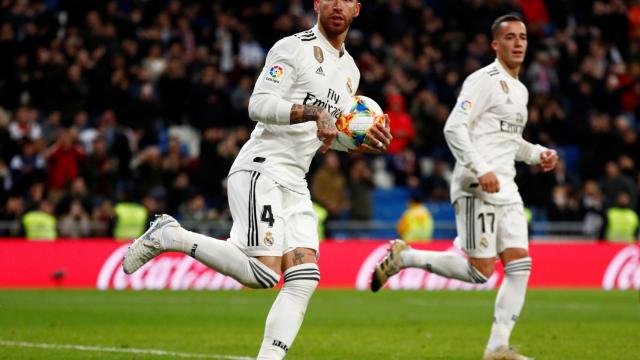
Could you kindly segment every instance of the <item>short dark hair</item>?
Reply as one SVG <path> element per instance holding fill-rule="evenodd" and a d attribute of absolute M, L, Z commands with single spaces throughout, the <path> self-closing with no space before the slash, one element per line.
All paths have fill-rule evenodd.
<path fill-rule="evenodd" d="M 494 21 L 491 27 L 491 30 L 493 39 L 497 38 L 498 33 L 501 23 L 506 22 L 516 21 L 525 23 L 524 22 L 520 16 L 516 14 L 509 14 L 498 17 L 495 21 Z"/>

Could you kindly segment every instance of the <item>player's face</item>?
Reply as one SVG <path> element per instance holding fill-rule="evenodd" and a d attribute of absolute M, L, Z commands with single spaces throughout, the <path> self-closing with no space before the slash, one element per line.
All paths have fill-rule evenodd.
<path fill-rule="evenodd" d="M 340 35 L 347 31 L 354 17 L 357 17 L 359 13 L 361 5 L 358 0 L 314 0 L 314 8 L 318 15 L 318 21 L 325 31 L 327 35 L 331 37 Z"/>
<path fill-rule="evenodd" d="M 497 52 L 497 57 L 510 67 L 519 67 L 524 61 L 527 45 L 527 33 L 524 23 L 517 21 L 508 21 L 501 24 L 496 38 L 492 43 L 492 48 Z"/>

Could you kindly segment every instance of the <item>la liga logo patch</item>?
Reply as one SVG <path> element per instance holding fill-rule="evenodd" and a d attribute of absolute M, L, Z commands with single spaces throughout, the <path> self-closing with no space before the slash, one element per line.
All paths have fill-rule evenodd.
<path fill-rule="evenodd" d="M 274 65 L 270 67 L 266 75 L 266 80 L 274 83 L 279 84 L 280 82 L 283 78 L 285 74 L 285 70 L 284 67 L 278 64 L 274 64 Z"/>
<path fill-rule="evenodd" d="M 468 113 L 472 110 L 473 106 L 473 103 L 469 100 L 464 100 L 460 103 L 460 107 L 463 112 Z"/>

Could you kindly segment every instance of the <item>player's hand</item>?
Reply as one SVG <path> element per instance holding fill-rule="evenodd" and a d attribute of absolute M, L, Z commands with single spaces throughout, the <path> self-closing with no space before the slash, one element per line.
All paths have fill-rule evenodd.
<path fill-rule="evenodd" d="M 494 193 L 499 192 L 500 188 L 500 184 L 498 179 L 494 172 L 487 172 L 478 178 L 482 190 L 488 193 Z"/>
<path fill-rule="evenodd" d="M 377 124 L 368 131 L 365 141 L 359 148 L 359 150 L 361 146 L 363 150 L 367 152 L 380 153 L 386 152 L 393 138 L 390 132 L 390 123 L 388 115 L 383 114 L 385 120 L 384 124 Z"/>
<path fill-rule="evenodd" d="M 558 160 L 558 156 L 556 151 L 554 150 L 546 150 L 541 153 L 540 156 L 541 163 L 540 164 L 544 172 L 548 172 L 552 170 L 556 167 Z"/>
<path fill-rule="evenodd" d="M 319 150 L 323 153 L 327 152 L 338 133 L 334 122 L 329 114 L 325 109 L 319 115 L 316 121 L 317 127 L 317 136 L 319 140 L 323 142 L 323 144 Z"/>

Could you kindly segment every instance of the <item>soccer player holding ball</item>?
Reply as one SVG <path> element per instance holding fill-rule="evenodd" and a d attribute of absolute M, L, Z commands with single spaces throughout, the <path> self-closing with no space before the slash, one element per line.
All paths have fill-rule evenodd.
<path fill-rule="evenodd" d="M 249 115 L 257 124 L 248 142 L 243 146 L 230 171 L 227 184 L 229 204 L 233 219 L 230 240 L 223 241 L 183 229 L 177 221 L 168 215 L 159 216 L 142 236 L 136 239 L 125 256 L 123 270 L 130 275 L 155 256 L 167 251 L 183 252 L 221 273 L 228 275 L 250 288 L 272 288 L 284 277 L 284 283 L 268 315 L 258 359 L 282 359 L 292 345 L 300 327 L 309 301 L 319 281 L 317 223 L 305 177 L 312 159 L 318 149 L 325 153 L 329 148 L 346 151 L 335 139 L 337 134 L 335 123 L 354 95 L 361 77 L 353 59 L 345 49 L 344 41 L 353 18 L 358 16 L 361 5 L 357 0 L 314 0 L 314 8 L 318 16 L 318 23 L 312 29 L 281 39 L 269 51 L 265 65 L 256 82 L 249 104 Z M 391 141 L 388 124 L 370 129 L 367 142 L 359 147 L 359 151 L 384 152 Z"/>
<path fill-rule="evenodd" d="M 413 249 L 401 240 L 393 241 L 388 254 L 374 271 L 371 285 L 372 291 L 378 291 L 388 279 L 402 269 L 412 267 L 421 268 L 439 275 L 472 283 L 484 283 L 493 274 L 497 257 L 503 262 L 505 275 L 496 299 L 493 325 L 483 359 L 525 360 L 530 359 L 509 347 L 509 338 L 523 305 L 532 264 L 528 251 L 528 236 L 523 204 L 515 182 L 515 161 L 523 161 L 528 164 L 541 164 L 543 171 L 551 171 L 556 166 L 558 157 L 555 151 L 526 141 L 521 137 L 527 120 L 528 90 L 517 78 L 528 46 L 525 23 L 516 15 L 506 15 L 496 19 L 492 26 L 492 46 L 498 56 L 494 62 L 467 77 L 457 101 L 447 120 L 444 131 L 447 142 L 456 160 L 451 187 L 451 197 L 456 213 L 457 238 L 454 243 L 467 254 L 468 258 L 449 252 L 423 251 Z"/>

